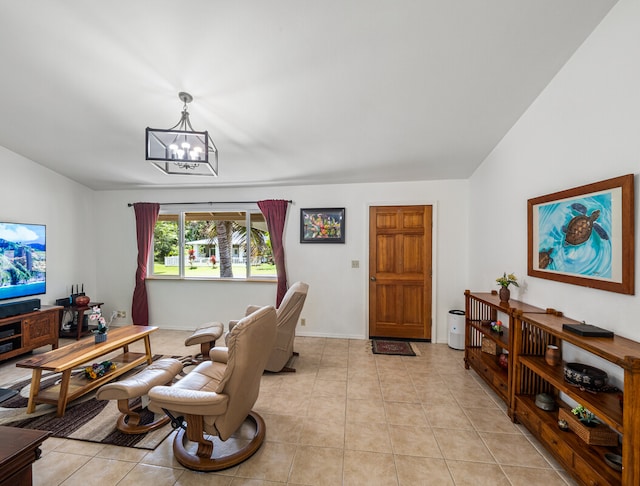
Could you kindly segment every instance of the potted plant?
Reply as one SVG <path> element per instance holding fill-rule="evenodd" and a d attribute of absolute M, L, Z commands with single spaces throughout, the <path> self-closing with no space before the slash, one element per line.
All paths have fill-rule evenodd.
<path fill-rule="evenodd" d="M 571 412 L 578 417 L 578 418 L 585 426 L 590 427 L 594 427 L 597 425 L 598 421 L 594 414 L 587 409 L 583 406 L 579 404 L 579 405 L 572 409 Z"/>
<path fill-rule="evenodd" d="M 101 310 L 99 306 L 94 306 L 89 317 L 89 321 L 96 321 L 97 327 L 94 331 L 95 337 L 95 342 L 98 343 L 106 341 L 108 328 L 105 318 L 101 314 Z"/>
<path fill-rule="evenodd" d="M 500 287 L 499 293 L 500 301 L 505 303 L 509 301 L 510 296 L 510 292 L 509 285 L 513 284 L 514 286 L 519 287 L 517 280 L 517 278 L 514 273 L 507 274 L 504 272 L 502 277 L 497 277 L 496 281 Z"/>

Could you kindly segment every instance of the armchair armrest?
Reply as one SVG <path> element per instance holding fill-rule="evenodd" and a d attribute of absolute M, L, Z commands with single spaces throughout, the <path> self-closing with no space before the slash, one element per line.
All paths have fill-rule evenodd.
<path fill-rule="evenodd" d="M 228 396 L 212 392 L 196 390 L 167 386 L 154 386 L 149 392 L 150 404 L 150 408 L 155 411 L 161 409 L 166 409 L 181 414 L 213 416 L 222 414 L 226 411 L 228 402 Z"/>
<path fill-rule="evenodd" d="M 221 363 L 228 363 L 228 348 L 221 346 L 217 346 L 212 348 L 209 353 L 211 361 Z"/>

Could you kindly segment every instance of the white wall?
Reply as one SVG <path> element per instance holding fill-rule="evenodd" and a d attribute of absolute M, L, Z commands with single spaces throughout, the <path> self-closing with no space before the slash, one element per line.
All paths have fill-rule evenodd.
<path fill-rule="evenodd" d="M 84 284 L 85 293 L 91 296 L 95 293 L 96 258 L 95 243 L 97 236 L 94 230 L 95 222 L 93 208 L 94 192 L 31 161 L 0 146 L 0 221 L 41 224 L 46 224 L 47 252 L 47 294 L 32 297 L 39 298 L 43 304 L 53 304 L 57 298 L 62 298 L 69 295 L 71 284 Z"/>
<path fill-rule="evenodd" d="M 637 317 L 640 313 L 640 297 L 624 295 L 526 276 L 527 266 L 527 199 L 630 173 L 636 174 L 635 228 L 638 232 L 638 171 L 640 167 L 640 30 L 640 3 L 635 0 L 621 0 L 608 15 L 490 155 L 470 180 L 470 284 L 473 290 L 487 290 L 495 288 L 495 280 L 503 271 L 515 272 L 524 285 L 524 289 L 512 291 L 512 296 L 543 308 L 550 307 L 562 310 L 566 316 L 598 325 L 635 340 L 640 340 L 640 328 Z M 635 248 L 636 262 L 640 258 L 640 238 L 636 238 Z M 635 264 L 635 273 L 639 276 L 639 265 Z"/>
<path fill-rule="evenodd" d="M 285 233 L 286 263 L 289 283 L 302 279 L 311 286 L 302 316 L 306 319 L 306 327 L 298 327 L 298 335 L 365 338 L 368 334 L 368 206 L 373 205 L 398 204 L 434 204 L 434 341 L 447 342 L 446 320 L 449 309 L 462 307 L 467 271 L 467 181 L 436 181 L 427 182 L 276 187 L 271 188 L 116 191 L 98 192 L 96 199 L 96 216 L 103 234 L 98 244 L 98 296 L 107 303 L 106 310 L 125 310 L 130 313 L 136 261 L 135 219 L 133 209 L 126 204 L 132 202 L 244 201 L 270 198 L 291 199 Z M 247 304 L 272 304 L 275 300 L 275 284 L 263 283 L 201 281 L 181 282 L 148 280 L 151 324 L 174 329 L 191 329 L 205 322 L 215 320 L 225 323 L 242 315 Z M 346 207 L 346 243 L 326 245 L 299 244 L 299 209 L 307 207 Z M 360 269 L 351 269 L 351 260 L 360 260 Z"/>

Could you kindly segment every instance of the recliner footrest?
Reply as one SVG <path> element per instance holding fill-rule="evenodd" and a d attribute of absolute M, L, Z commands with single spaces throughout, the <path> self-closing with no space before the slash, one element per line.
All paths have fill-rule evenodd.
<path fill-rule="evenodd" d="M 169 384 L 183 368 L 183 362 L 173 358 L 163 358 L 153 363 L 138 373 L 122 380 L 103 385 L 96 394 L 96 399 L 103 400 L 117 400 L 121 415 L 118 420 L 117 427 L 121 432 L 128 434 L 139 434 L 158 428 L 169 422 L 169 417 L 164 416 L 148 424 L 140 424 L 141 417 L 139 407 L 131 409 L 129 400 L 147 395 L 150 389 L 156 386 Z"/>
<path fill-rule="evenodd" d="M 185 346 L 200 344 L 201 348 L 202 360 L 208 360 L 210 350 L 215 346 L 216 341 L 223 335 L 224 325 L 219 322 L 211 322 L 196 329 L 194 333 L 185 340 Z"/>

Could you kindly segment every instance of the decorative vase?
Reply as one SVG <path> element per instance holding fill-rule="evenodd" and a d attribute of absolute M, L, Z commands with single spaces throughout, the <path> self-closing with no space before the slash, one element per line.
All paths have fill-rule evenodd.
<path fill-rule="evenodd" d="M 97 333 L 93 336 L 95 336 L 95 344 L 105 342 L 107 339 L 107 333 Z"/>
<path fill-rule="evenodd" d="M 75 299 L 75 305 L 78 307 L 84 307 L 88 305 L 90 301 L 89 297 L 85 295 L 80 295 L 82 296 L 77 296 Z"/>
<path fill-rule="evenodd" d="M 499 291 L 500 302 L 505 302 L 505 303 L 509 301 L 510 297 L 510 291 L 508 287 L 501 287 Z"/>
<path fill-rule="evenodd" d="M 548 365 L 553 366 L 558 366 L 561 362 L 561 352 L 558 346 L 552 345 L 548 345 L 545 354 L 545 360 Z"/>

